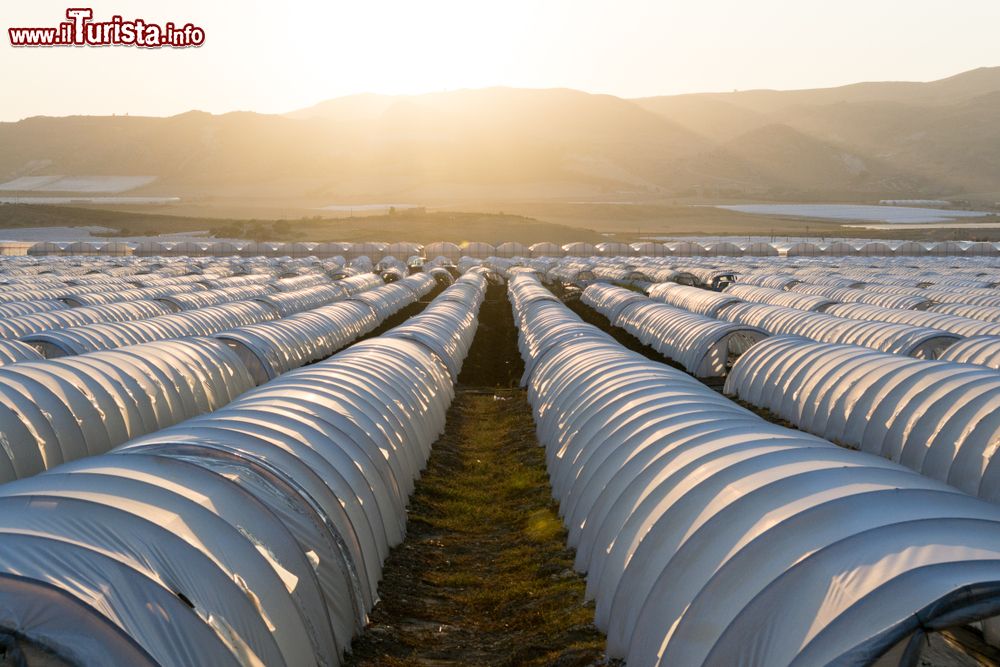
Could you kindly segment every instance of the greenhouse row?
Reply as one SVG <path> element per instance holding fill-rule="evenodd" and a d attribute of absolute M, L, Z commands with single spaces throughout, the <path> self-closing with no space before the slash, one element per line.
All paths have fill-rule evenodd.
<path fill-rule="evenodd" d="M 1000 609 L 1000 508 L 879 456 L 839 447 L 829 441 L 764 420 L 682 372 L 628 350 L 599 329 L 580 320 L 531 274 L 514 270 L 509 293 L 528 370 L 525 378 L 554 493 L 589 594 L 596 601 L 596 624 L 608 634 L 608 657 L 625 659 L 627 665 L 674 665 L 908 664 L 927 634 L 957 623 L 980 622 L 991 628 Z M 751 347 L 745 358 L 781 339 L 776 337 Z"/>
<path fill-rule="evenodd" d="M 46 241 L 30 244 L 0 241 L 0 254 L 17 254 L 35 256 L 75 256 L 98 255 L 108 256 L 185 257 L 331 257 L 340 255 L 349 258 L 365 255 L 376 261 L 387 255 L 405 259 L 415 256 L 431 259 L 440 256 L 456 261 L 463 256 L 484 259 L 488 257 L 633 257 L 637 256 L 800 257 L 837 257 L 1000 256 L 1000 244 L 984 242 L 850 241 L 749 242 L 715 241 L 702 239 L 664 242 L 646 241 L 632 243 L 614 242 L 593 243 L 577 242 L 562 244 L 543 242 L 528 245 L 515 242 L 490 243 L 470 242 L 459 244 L 444 242 L 422 244 L 405 242 L 323 243 L 297 242 L 289 243 L 215 241 L 88 241 L 66 242 Z"/>
<path fill-rule="evenodd" d="M 6 626 L 72 665 L 339 665 L 370 627 L 379 600 L 411 593 L 383 586 L 416 515 L 428 527 L 427 505 L 409 506 L 436 443 L 455 418 L 477 438 L 496 428 L 530 440 L 558 530 L 545 529 L 566 562 L 551 573 L 563 587 L 575 581 L 608 657 L 634 667 L 658 665 L 912 664 L 931 636 L 959 627 L 1000 648 L 1000 463 L 993 464 L 1000 432 L 1000 274 L 990 258 L 938 258 L 916 266 L 902 258 L 857 258 L 832 266 L 823 258 L 496 257 L 410 265 L 362 258 L 25 258 L 0 261 L 0 593 Z M 471 394 L 514 406 L 518 391 L 526 426 L 487 424 L 478 412 L 448 412 Z M 510 389 L 468 383 L 509 366 Z M 449 560 L 449 542 L 432 537 L 433 552 Z M 535 541 L 528 515 L 519 549 Z M 452 503 L 448 486 L 431 494 Z"/>
<path fill-rule="evenodd" d="M 0 502 L 6 509 L 0 522 L 0 580 L 6 620 L 59 653 L 83 664 L 175 665 L 337 665 L 377 599 L 379 572 L 389 549 L 403 538 L 406 499 L 443 424 L 454 376 L 471 345 L 486 278 L 471 272 L 445 291 L 404 325 L 353 346 L 315 365 L 282 374 L 258 387 L 223 338 L 185 338 L 50 361 L 12 363 L 2 371 L 36 378 L 68 363 L 78 369 L 81 386 L 103 401 L 88 408 L 105 412 L 103 419 L 71 412 L 85 404 L 66 394 L 17 398 L 22 406 L 32 399 L 90 431 L 71 443 L 71 432 L 58 432 L 64 439 L 40 444 L 61 457 L 35 461 L 0 488 Z M 164 392 L 147 397 L 142 415 L 125 395 L 137 398 L 142 364 L 158 366 Z M 341 341 L 368 328 L 406 301 L 393 292 L 380 311 L 372 305 L 366 319 L 352 324 Z M 305 347 L 298 358 L 315 357 L 313 336 L 288 322 L 283 343 Z M 103 421 L 118 428 L 115 434 L 95 434 Z M 381 289 L 411 290 L 408 282 L 360 293 L 373 294 Z M 173 369 L 163 359 L 183 360 L 189 355 L 192 362 Z M 117 383 L 125 387 L 117 400 L 107 394 Z M 412 285 L 425 294 L 434 280 Z M 170 417 L 156 413 L 172 406 L 177 412 Z M 323 318 L 325 306 L 306 312 Z M 269 338 L 262 333 L 253 338 L 257 346 Z M 340 324 L 329 318 L 323 329 Z"/>

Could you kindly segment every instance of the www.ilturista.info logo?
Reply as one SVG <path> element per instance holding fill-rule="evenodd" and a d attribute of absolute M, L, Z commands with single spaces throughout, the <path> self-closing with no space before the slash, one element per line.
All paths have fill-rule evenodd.
<path fill-rule="evenodd" d="M 70 8 L 65 11 L 67 20 L 54 27 L 34 27 L 8 28 L 11 45 L 17 47 L 96 46 L 133 46 L 149 48 L 176 48 L 199 47 L 205 42 L 205 30 L 190 23 L 180 26 L 170 21 L 162 25 L 139 19 L 125 20 L 117 14 L 107 21 L 94 21 L 92 8 Z"/>

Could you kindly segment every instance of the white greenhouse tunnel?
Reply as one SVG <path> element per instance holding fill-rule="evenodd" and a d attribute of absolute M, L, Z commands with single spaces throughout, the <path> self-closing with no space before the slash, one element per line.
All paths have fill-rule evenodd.
<path fill-rule="evenodd" d="M 581 301 L 607 317 L 613 326 L 620 327 L 664 356 L 676 362 L 697 378 L 723 377 L 735 359 L 757 342 L 769 335 L 763 329 L 722 321 L 682 310 L 666 304 L 657 302 L 630 290 L 609 285 L 593 284 L 584 289 Z"/>
<path fill-rule="evenodd" d="M 375 274 L 362 274 L 331 283 L 326 286 L 313 286 L 294 291 L 260 296 L 246 294 L 247 298 L 214 304 L 210 302 L 181 311 L 125 322 L 106 322 L 48 330 L 23 336 L 22 340 L 35 346 L 49 358 L 107 350 L 159 340 L 191 336 L 206 336 L 230 329 L 275 320 L 287 315 L 355 296 L 361 292 L 383 284 Z M 256 292 L 259 288 L 255 286 L 252 291 Z"/>
<path fill-rule="evenodd" d="M 174 312 L 189 310 L 260 297 L 270 294 L 277 290 L 274 286 L 266 284 L 253 284 L 242 286 L 228 287 L 176 293 L 160 297 L 156 299 L 169 305 Z"/>
<path fill-rule="evenodd" d="M 909 310 L 891 309 L 864 304 L 852 303 L 832 305 L 824 311 L 828 314 L 849 319 L 887 322 L 936 329 L 963 337 L 986 336 L 1000 336 L 1000 323 L 997 323 L 930 310 Z"/>
<path fill-rule="evenodd" d="M 721 319 L 746 325 L 759 327 L 774 335 L 794 335 L 825 343 L 848 344 L 898 355 L 929 359 L 935 358 L 959 339 L 959 335 L 936 329 L 890 322 L 848 319 L 826 314 L 771 305 L 745 302 L 731 305 L 720 313 Z"/>
<path fill-rule="evenodd" d="M 734 365 L 725 385 L 725 392 L 769 411 L 802 429 L 843 445 L 890 459 L 965 492 L 993 502 L 1000 502 L 1000 457 L 994 457 L 1000 437 L 1000 375 L 992 369 L 973 364 L 910 359 L 853 346 L 822 344 L 795 337 L 774 337 L 755 346 Z"/>
<path fill-rule="evenodd" d="M 542 287 L 535 276 L 519 273 L 512 276 L 509 291 L 527 370 L 525 378 L 553 488 L 590 595 L 596 600 L 596 625 L 608 633 L 608 653 L 632 666 L 727 664 L 910 664 L 927 633 L 996 616 L 1000 605 L 1000 509 L 880 457 L 841 448 L 828 441 L 767 422 L 681 372 L 624 349 L 604 332 L 584 323 Z M 774 339 L 756 344 L 743 359 Z M 830 594 L 831 580 L 839 582 L 835 596 Z"/>
<path fill-rule="evenodd" d="M 167 304 L 152 300 L 137 300 L 36 313 L 7 318 L 0 320 L 0 339 L 15 339 L 41 332 L 98 323 L 124 322 L 149 318 L 169 314 L 174 312 Z"/>
<path fill-rule="evenodd" d="M 788 291 L 766 287 L 743 284 L 741 281 L 726 287 L 725 293 L 738 297 L 745 301 L 785 307 L 809 311 L 824 311 L 829 306 L 840 303 L 834 299 L 821 296 Z"/>
<path fill-rule="evenodd" d="M 499 243 L 167 244 L 147 255 L 69 255 L 69 245 L 51 244 L 53 254 L 6 258 L 0 264 L 0 588 L 4 623 L 69 663 L 148 665 L 338 665 L 376 602 L 384 559 L 405 536 L 407 499 L 439 433 L 475 332 L 488 278 L 506 277 L 528 395 L 555 498 L 610 657 L 645 665 L 920 664 L 929 634 L 975 624 L 991 646 L 1000 646 L 1000 465 L 993 462 L 1000 424 L 1000 252 L 990 243 L 764 243 L 716 238 L 675 242 L 540 244 Z M 575 297 L 688 373 L 631 352 L 562 304 Z M 417 314 L 378 337 L 345 347 L 373 330 L 438 289 L 440 294 Z M 800 429 L 766 420 L 697 380 L 727 376 L 726 392 Z"/>
<path fill-rule="evenodd" d="M 124 444 L 107 455 L 86 457 L 0 489 L 0 583 L 6 622 L 60 657 L 84 664 L 119 664 L 182 667 L 193 665 L 338 665 L 376 600 L 382 562 L 404 535 L 406 501 L 444 422 L 453 394 L 453 371 L 460 368 L 475 335 L 476 315 L 485 294 L 486 278 L 475 272 L 461 278 L 403 326 L 353 346 L 320 363 L 289 372 L 246 393 L 224 407 Z"/>
<path fill-rule="evenodd" d="M 742 301 L 738 296 L 732 295 L 680 285 L 676 283 L 659 283 L 649 287 L 647 291 L 651 299 L 669 304 L 697 314 L 712 317 L 718 317 L 720 311 L 727 306 Z"/>
<path fill-rule="evenodd" d="M 384 254 L 421 255 L 429 259 L 442 255 L 459 257 L 463 254 L 479 258 L 497 255 L 504 257 L 528 256 L 535 257 L 579 256 L 632 257 L 641 256 L 691 258 L 835 258 L 839 260 L 847 258 L 991 258 L 1000 255 L 1000 244 L 985 242 L 942 242 L 839 240 L 825 241 L 730 241 L 709 237 L 682 241 L 625 243 L 608 241 L 596 244 L 581 241 L 559 245 L 549 242 L 539 242 L 527 247 L 513 240 L 502 241 L 495 246 L 484 242 L 467 242 L 458 245 L 444 240 L 423 245 L 409 242 L 329 242 L 325 243 L 293 242 L 282 243 L 264 242 L 190 241 L 170 242 L 144 241 L 139 243 L 117 242 L 52 242 L 26 243 L 6 242 L 2 244 L 6 253 L 44 259 L 71 258 L 126 260 L 132 258 L 229 259 L 242 258 L 323 258 L 369 256 L 377 262 Z"/>
<path fill-rule="evenodd" d="M 39 299 L 34 301 L 10 302 L 0 304 L 0 318 L 5 319 L 25 315 L 56 310 L 62 310 L 69 307 L 66 302 L 60 300 L 50 299 Z"/>
<path fill-rule="evenodd" d="M 203 281 L 200 275 L 185 276 L 202 281 L 162 284 L 180 278 L 161 278 L 151 282 L 157 287 L 137 287 L 128 283 L 106 285 L 109 291 L 93 293 L 94 284 L 74 287 L 86 292 L 43 298 L 33 297 L 34 301 L 11 301 L 0 305 L 9 317 L 0 317 L 0 338 L 21 339 L 35 335 L 43 336 L 36 343 L 49 354 L 60 354 L 58 346 L 50 346 L 44 337 L 54 332 L 91 325 L 138 322 L 172 314 L 196 313 L 200 309 L 259 298 L 265 299 L 272 310 L 282 314 L 296 307 L 305 308 L 321 302 L 315 296 L 310 300 L 301 294 L 298 300 L 284 293 L 272 294 L 286 286 L 325 283 L 334 291 L 348 286 L 354 277 L 332 283 L 325 275 L 313 274 L 297 278 L 306 278 L 305 282 L 292 278 L 277 279 L 273 276 L 261 274 L 268 284 L 260 284 L 257 276 L 236 276 Z M 0 292 L 0 297 L 29 298 L 22 293 Z M 250 283 L 230 286 L 230 281 L 251 278 Z M 211 289 L 204 287 L 206 282 L 210 284 L 222 283 L 227 286 Z M 337 291 L 330 298 L 346 296 Z M 370 281 L 378 277 L 368 276 L 364 281 Z M 166 336 L 148 338 L 161 339 Z M 135 326 L 124 329 L 134 330 Z"/>
<path fill-rule="evenodd" d="M 0 340 L 0 366 L 12 364 L 25 361 L 39 361 L 43 359 L 42 355 L 33 347 L 16 340 Z"/>
<path fill-rule="evenodd" d="M 202 338 L 154 342 L 135 347 L 51 360 L 21 362 L 0 367 L 0 430 L 5 436 L 6 445 L 0 452 L 0 482 L 26 477 L 70 460 L 102 453 L 131 438 L 168 426 L 200 413 L 216 409 L 256 385 L 237 355 L 220 342 Z"/>
<path fill-rule="evenodd" d="M 114 289 L 109 291 L 89 292 L 70 295 L 63 297 L 58 301 L 69 307 L 78 307 L 110 304 L 128 301 L 145 300 L 156 300 L 176 295 L 194 293 L 208 289 L 205 285 L 198 283 L 190 283 L 188 284 L 162 284 L 157 286 L 139 287 L 132 285 L 118 286 Z"/>
<path fill-rule="evenodd" d="M 275 320 L 227 329 L 213 335 L 234 349 L 259 384 L 290 370 L 329 356 L 353 340 L 375 329 L 387 318 L 431 292 L 436 282 L 424 274 L 418 274 L 388 285 L 373 283 L 376 287 L 359 284 L 358 290 L 342 301 L 300 312 Z"/>
<path fill-rule="evenodd" d="M 226 329 L 275 319 L 279 316 L 272 307 L 254 300 L 227 303 L 179 312 L 169 312 L 131 321 L 93 323 L 46 330 L 22 336 L 21 340 L 37 348 L 46 358 L 54 360 L 63 357 L 112 350 L 119 348 L 184 337 L 205 336 Z M 129 305 L 143 302 L 128 302 Z"/>
<path fill-rule="evenodd" d="M 1000 370 L 1000 335 L 971 337 L 958 342 L 949 347 L 937 360 L 944 361 L 979 365 L 996 370 Z"/>
<path fill-rule="evenodd" d="M 932 312 L 980 320 L 992 323 L 1000 323 L 1000 306 L 991 305 L 985 306 L 972 304 L 943 302 L 931 306 L 928 310 Z"/>
<path fill-rule="evenodd" d="M 806 309 L 746 301 L 737 295 L 767 288 L 752 287 L 724 293 L 669 283 L 650 286 L 649 293 L 669 304 L 699 314 L 703 314 L 726 321 L 760 329 L 772 335 L 797 335 L 821 342 L 857 345 L 895 354 L 933 359 L 959 339 L 960 335 L 946 330 L 879 319 L 851 319 L 830 314 L 845 305 L 822 305 L 824 312 L 817 312 L 811 308 Z"/>
<path fill-rule="evenodd" d="M 801 294 L 825 297 L 841 303 L 861 303 L 895 309 L 911 309 L 929 306 L 932 300 L 925 294 L 918 295 L 878 292 L 862 289 L 854 289 L 847 287 L 836 287 L 803 283 L 798 283 L 788 287 L 790 291 Z"/>
<path fill-rule="evenodd" d="M 240 320 L 214 319 L 197 330 L 158 326 L 148 330 L 170 340 L 139 342 L 94 331 L 89 339 L 75 329 L 51 333 L 49 338 L 76 352 L 80 347 L 115 348 L 52 359 L 10 363 L 0 366 L 0 431 L 7 436 L 8 445 L 0 450 L 0 482 L 27 477 L 67 461 L 104 453 L 124 442 L 221 407 L 248 390 L 291 369 L 324 358 L 374 328 L 397 311 L 431 291 L 435 281 L 427 276 L 415 277 L 366 291 L 375 282 L 365 276 L 353 282 L 351 299 L 281 319 L 229 329 Z M 267 308 L 255 302 L 239 302 L 166 316 L 172 318 L 189 315 L 188 321 L 198 323 L 210 317 L 213 309 L 234 308 L 241 303 L 253 308 Z M 198 337 L 216 332 L 215 338 Z M 71 349 L 66 341 L 72 341 L 78 346 Z"/>

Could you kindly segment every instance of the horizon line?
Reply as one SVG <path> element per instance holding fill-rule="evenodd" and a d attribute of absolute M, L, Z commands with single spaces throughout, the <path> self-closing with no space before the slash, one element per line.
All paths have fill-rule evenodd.
<path fill-rule="evenodd" d="M 434 95 L 497 90 L 552 91 L 570 91 L 592 96 L 611 97 L 626 101 L 634 101 L 674 97 L 730 95 L 744 93 L 787 93 L 832 90 L 864 85 L 929 84 L 940 82 L 983 70 L 1000 69 L 1000 65 L 986 65 L 966 70 L 941 78 L 925 80 L 892 79 L 856 81 L 837 85 L 799 88 L 755 88 L 677 93 L 668 93 L 634 96 L 626 96 L 562 86 L 518 86 L 503 84 L 475 87 L 450 88 L 413 93 L 385 93 L 366 91 L 345 94 L 321 99 L 311 104 L 282 112 L 266 112 L 250 109 L 232 109 L 225 111 L 207 111 L 195 108 L 167 115 L 121 112 L 114 112 L 102 114 L 79 114 L 51 115 L 42 113 L 23 117 L 16 120 L 0 120 L 0 124 L 11 124 L 38 118 L 65 118 L 82 117 L 93 118 L 126 117 L 167 119 L 195 113 L 219 116 L 234 114 L 253 114 L 267 116 L 286 116 L 334 101 L 360 97 L 403 98 L 414 98 Z"/>

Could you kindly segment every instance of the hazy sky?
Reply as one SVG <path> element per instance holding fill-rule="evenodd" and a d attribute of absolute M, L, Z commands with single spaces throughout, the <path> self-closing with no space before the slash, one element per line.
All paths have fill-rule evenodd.
<path fill-rule="evenodd" d="M 56 25 L 63 17 L 69 0 L 5 0 L 0 58 L 0 120 L 14 120 L 33 115 L 102 114 L 119 113 L 169 115 L 194 108 L 214 112 L 235 110 L 288 111 L 332 97 L 361 92 L 412 93 L 491 86 L 568 87 L 629 97 L 660 94 L 757 88 L 794 88 L 831 86 L 863 80 L 931 80 L 981 66 L 1000 65 L 1000 0 L 569 0 L 271 0 L 132 0 L 73 2 L 68 6 L 92 6 L 97 20 L 116 14 L 158 22 L 192 23 L 204 27 L 207 37 L 203 48 L 146 50 L 131 47 L 12 49 L 6 35 L 8 27 Z"/>

